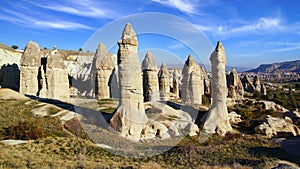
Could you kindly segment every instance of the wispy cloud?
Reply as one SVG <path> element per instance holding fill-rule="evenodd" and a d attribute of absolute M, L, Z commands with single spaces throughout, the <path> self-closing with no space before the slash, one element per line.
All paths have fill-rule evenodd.
<path fill-rule="evenodd" d="M 194 1 L 186 0 L 151 0 L 154 2 L 159 3 L 166 6 L 178 9 L 179 10 L 184 13 L 189 14 L 196 14 L 197 12 L 197 6 L 198 0 Z"/>
<path fill-rule="evenodd" d="M 299 50 L 300 48 L 300 43 L 296 42 L 297 43 L 293 42 L 295 43 L 287 42 L 267 42 L 266 45 L 274 47 L 271 49 L 265 50 L 260 53 L 271 53 L 286 52 L 294 50 Z"/>
<path fill-rule="evenodd" d="M 95 29 L 91 27 L 86 25 L 75 22 L 61 20 L 56 18 L 51 19 L 47 20 L 42 20 L 32 16 L 28 16 L 28 15 L 10 10 L 2 10 L 8 14 L 6 15 L 0 15 L 0 20 L 4 20 L 10 22 L 10 23 L 22 26 L 34 28 L 45 28 L 56 29 L 71 30 L 86 29 L 88 30 L 92 30 Z"/>
<path fill-rule="evenodd" d="M 264 32 L 273 31 L 277 30 L 281 28 L 281 19 L 279 18 L 268 18 L 262 17 L 255 21 L 254 23 L 242 25 L 238 27 L 231 28 L 230 26 L 224 25 L 218 26 L 218 28 L 217 33 L 221 35 L 234 35 L 246 33 L 261 33 L 262 31 Z"/>
<path fill-rule="evenodd" d="M 184 48 L 185 46 L 183 44 L 176 41 L 174 41 L 167 47 L 170 49 L 175 49 Z"/>
<path fill-rule="evenodd" d="M 52 3 L 39 2 L 27 0 L 21 0 L 27 3 L 38 7 L 55 11 L 79 16 L 97 18 L 115 18 L 120 16 L 109 6 L 109 4 L 102 1 L 82 0 L 81 1 L 75 0 L 61 0 L 58 2 Z"/>
<path fill-rule="evenodd" d="M 214 30 L 214 28 L 209 26 L 197 24 L 193 24 L 198 30 L 202 31 L 206 31 L 210 32 Z"/>

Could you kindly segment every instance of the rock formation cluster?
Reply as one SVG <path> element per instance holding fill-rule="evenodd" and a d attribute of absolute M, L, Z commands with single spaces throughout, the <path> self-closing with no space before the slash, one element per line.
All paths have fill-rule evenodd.
<path fill-rule="evenodd" d="M 225 69 L 226 59 L 225 50 L 221 42 L 218 42 L 218 43 L 214 51 L 211 55 L 210 59 L 212 67 L 212 76 L 211 80 L 212 86 L 212 104 L 208 113 L 207 118 L 205 122 L 203 127 L 203 131 L 206 133 L 217 133 L 220 135 L 224 135 L 228 132 L 232 130 L 231 126 L 229 122 L 228 112 L 226 102 L 227 95 L 227 91 L 226 74 Z"/>
<path fill-rule="evenodd" d="M 61 55 L 57 54 L 57 49 L 55 48 L 51 51 L 45 55 L 41 52 L 38 44 L 34 42 L 30 41 L 27 45 L 23 54 L 21 58 L 20 66 L 20 93 L 35 96 L 54 99 L 68 101 L 70 95 L 69 91 L 68 74 L 66 69 Z"/>
<path fill-rule="evenodd" d="M 78 56 L 75 60 L 82 63 L 82 65 L 71 64 L 57 49 L 41 51 L 40 47 L 37 43 L 30 41 L 23 52 L 20 60 L 19 85 L 15 86 L 15 82 L 7 81 L 10 76 L 16 76 L 3 68 L 0 74 L 0 83 L 4 86 L 11 86 L 23 94 L 39 97 L 68 101 L 72 90 L 72 96 L 84 95 L 99 99 L 118 98 L 119 104 L 110 121 L 110 126 L 126 138 L 133 140 L 156 138 L 169 138 L 175 136 L 179 136 L 182 132 L 191 135 L 199 134 L 198 126 L 194 124 L 196 117 L 182 110 L 171 108 L 178 105 L 169 105 L 161 102 L 175 99 L 188 107 L 192 107 L 198 110 L 202 105 L 204 98 L 206 103 L 210 101 L 207 96 L 211 96 L 211 107 L 202 119 L 203 125 L 202 131 L 209 134 L 216 133 L 223 136 L 232 129 L 231 125 L 241 123 L 241 115 L 234 112 L 228 113 L 227 107 L 245 101 L 244 96 L 251 96 L 259 91 L 263 96 L 267 94 L 266 85 L 260 81 L 259 76 L 253 76 L 246 74 L 241 80 L 235 68 L 227 74 L 225 73 L 226 56 L 224 47 L 220 41 L 210 56 L 212 70 L 210 79 L 205 71 L 197 62 L 192 55 L 189 55 L 182 69 L 168 69 L 164 62 L 159 69 L 152 53 L 148 50 L 141 65 L 138 54 L 138 40 L 132 25 L 127 23 L 118 44 L 119 48 L 117 56 L 109 53 L 104 44 L 100 43 L 95 53 L 88 62 L 84 56 Z M 294 135 L 300 135 L 300 130 L 294 126 L 292 120 L 287 117 L 280 119 L 268 116 L 262 124 L 256 127 L 256 132 L 263 133 L 270 137 L 274 136 L 279 132 L 290 132 Z M 288 109 L 269 101 L 256 101 L 255 105 L 261 104 L 262 108 L 279 112 L 288 113 Z M 81 84 L 86 88 L 81 91 Z M 79 86 L 74 85 L 77 81 Z"/>
<path fill-rule="evenodd" d="M 251 93 L 253 93 L 255 89 L 255 88 L 252 81 L 247 74 L 243 77 L 242 82 L 243 86 L 245 91 Z"/>
<path fill-rule="evenodd" d="M 243 85 L 236 71 L 236 69 L 232 69 L 232 71 L 225 77 L 227 77 L 226 81 L 227 80 L 228 93 L 228 97 L 237 100 L 242 100 L 244 96 L 244 90 Z"/>
<path fill-rule="evenodd" d="M 270 116 L 269 114 L 265 119 L 263 123 L 255 128 L 255 130 L 257 133 L 261 133 L 266 135 L 266 136 L 270 138 L 277 135 L 277 133 L 281 132 L 290 133 L 294 136 L 300 135 L 300 129 L 294 124 L 293 123 L 292 119 L 288 118 L 290 117 L 285 117 L 284 119 Z"/>

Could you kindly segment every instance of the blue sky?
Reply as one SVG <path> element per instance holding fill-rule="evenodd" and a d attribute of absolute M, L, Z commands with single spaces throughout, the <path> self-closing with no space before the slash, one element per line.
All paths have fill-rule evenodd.
<path fill-rule="evenodd" d="M 271 63 L 281 61 L 300 59 L 300 2 L 297 0 L 254 0 L 250 1 L 236 0 L 206 0 L 142 0 L 138 1 L 128 0 L 111 1 L 105 0 L 21 0 L 0 0 L 0 31 L 1 35 L 0 42 L 10 46 L 15 44 L 24 49 L 27 42 L 31 40 L 38 42 L 42 48 L 44 47 L 51 48 L 54 44 L 60 49 L 72 49 L 76 50 L 85 46 L 88 40 L 100 29 L 106 25 L 125 16 L 138 13 L 151 12 L 159 12 L 173 15 L 183 19 L 190 23 L 207 37 L 213 46 L 221 39 L 225 47 L 227 56 L 227 64 L 231 66 L 238 66 L 255 67 L 263 63 Z M 160 49 L 166 53 L 171 53 L 177 55 L 177 57 L 184 61 L 190 52 L 195 55 L 202 55 L 197 57 L 202 58 L 204 63 L 208 62 L 209 54 L 206 52 L 200 54 L 196 51 L 190 50 L 187 43 L 171 37 L 159 37 L 155 35 L 144 34 L 139 36 L 140 50 L 145 53 L 145 50 L 151 48 Z M 99 37 L 99 42 L 106 38 L 110 38 L 110 34 L 104 37 Z M 115 34 L 120 37 L 123 26 Z M 173 22 L 174 27 L 179 26 L 178 22 Z M 110 51 L 115 52 L 116 47 L 112 47 Z M 197 41 L 196 37 L 190 37 L 193 41 Z M 190 30 L 185 29 L 177 34 Z M 154 29 L 160 25 L 152 25 Z M 140 30 L 137 25 L 136 33 Z M 199 48 L 200 52 L 202 46 L 199 43 Z M 150 22 L 145 19 L 145 23 Z"/>

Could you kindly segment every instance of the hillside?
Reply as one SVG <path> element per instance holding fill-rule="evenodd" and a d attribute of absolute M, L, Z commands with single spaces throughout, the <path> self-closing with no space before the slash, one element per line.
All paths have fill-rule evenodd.
<path fill-rule="evenodd" d="M 295 60 L 297 61 L 292 61 L 282 62 L 270 64 L 263 64 L 258 67 L 258 68 L 247 71 L 247 72 L 262 73 L 275 73 L 292 72 L 300 72 L 300 60 Z"/>

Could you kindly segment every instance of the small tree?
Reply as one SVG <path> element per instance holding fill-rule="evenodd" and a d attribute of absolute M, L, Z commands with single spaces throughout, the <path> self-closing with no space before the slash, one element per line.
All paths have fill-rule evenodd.
<path fill-rule="evenodd" d="M 79 47 L 79 51 L 82 51 L 84 49 L 80 48 Z"/>
<path fill-rule="evenodd" d="M 14 50 L 18 49 L 18 46 L 17 45 L 13 45 L 10 47 L 14 49 Z"/>

